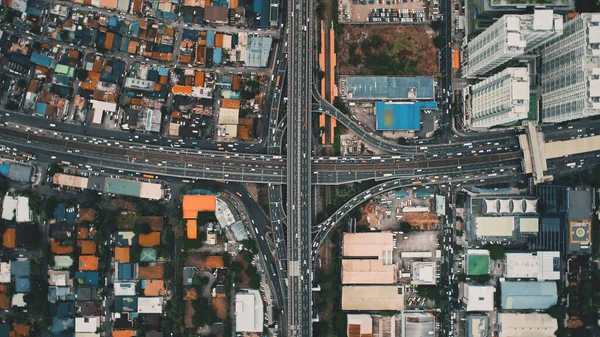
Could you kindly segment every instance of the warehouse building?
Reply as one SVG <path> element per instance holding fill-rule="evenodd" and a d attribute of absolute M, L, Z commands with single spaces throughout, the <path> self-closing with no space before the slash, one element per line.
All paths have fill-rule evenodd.
<path fill-rule="evenodd" d="M 375 258 L 382 259 L 384 264 L 388 265 L 392 263 L 393 240 L 393 234 L 390 232 L 368 232 L 366 233 L 345 233 L 343 236 L 343 240 L 342 253 L 343 257 L 364 258 Z"/>
<path fill-rule="evenodd" d="M 520 282 L 510 281 L 505 281 L 500 283 L 501 291 L 501 308 L 508 310 L 520 310 L 547 309 L 557 303 L 558 296 L 557 293 L 557 286 L 555 282 L 544 282 L 524 281 Z"/>
<path fill-rule="evenodd" d="M 558 328 L 558 321 L 547 314 L 537 313 L 498 313 L 498 337 L 555 337 L 555 332 Z"/>
<path fill-rule="evenodd" d="M 371 100 L 416 101 L 433 101 L 435 97 L 435 83 L 433 77 L 408 77 L 386 76 L 349 76 L 341 78 L 341 97 L 347 100 Z"/>
<path fill-rule="evenodd" d="M 504 272 L 504 277 L 508 279 L 534 279 L 539 281 L 552 280 L 560 280 L 560 251 L 538 251 L 536 252 L 512 253 L 506 253 L 506 264 Z"/>
<path fill-rule="evenodd" d="M 397 269 L 395 265 L 384 265 L 383 261 L 378 259 L 342 259 L 342 284 L 395 284 L 397 281 Z"/>
<path fill-rule="evenodd" d="M 402 286 L 390 285 L 385 285 L 381 286 L 342 286 L 342 310 L 349 311 L 377 311 L 381 310 L 400 311 L 404 310 L 404 296 Z"/>

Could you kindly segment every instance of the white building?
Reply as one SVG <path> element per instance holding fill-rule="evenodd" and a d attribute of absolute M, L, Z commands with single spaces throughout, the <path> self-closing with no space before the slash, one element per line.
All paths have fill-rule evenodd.
<path fill-rule="evenodd" d="M 464 116 L 470 116 L 470 123 L 472 127 L 481 128 L 488 128 L 493 126 L 511 123 L 527 118 L 529 110 L 530 91 L 529 88 L 529 73 L 528 68 L 523 67 L 521 68 L 508 68 L 472 86 L 468 86 L 463 89 L 466 109 L 469 113 Z"/>
<path fill-rule="evenodd" d="M 138 297 L 138 308 L 137 313 L 162 313 L 163 303 L 163 297 Z"/>
<path fill-rule="evenodd" d="M 499 337 L 553 337 L 555 332 L 558 328 L 558 321 L 547 314 L 537 313 L 498 313 L 498 325 L 499 329 L 498 334 Z"/>
<path fill-rule="evenodd" d="M 561 35 L 563 28 L 563 20 L 561 16 L 547 9 L 537 9 L 534 14 L 516 15 L 505 15 L 466 45 L 465 52 L 465 63 L 463 67 L 464 78 L 473 78 L 483 75 L 514 58 L 518 57 Z"/>
<path fill-rule="evenodd" d="M 18 223 L 31 222 L 33 217 L 31 210 L 29 206 L 29 201 L 28 197 L 20 196 L 14 196 L 6 195 L 3 200 L 2 211 L 2 219 L 10 221 L 14 220 Z"/>
<path fill-rule="evenodd" d="M 522 278 L 535 279 L 539 281 L 552 280 L 560 280 L 560 252 L 556 251 L 539 251 L 537 252 L 515 253 L 506 253 L 506 266 L 504 274 L 504 278 L 516 279 Z"/>
<path fill-rule="evenodd" d="M 75 320 L 75 332 L 77 333 L 96 332 L 96 330 L 100 327 L 101 319 L 98 315 L 93 317 L 76 317 Z"/>
<path fill-rule="evenodd" d="M 542 51 L 542 69 L 541 84 L 542 102 L 541 113 L 542 121 L 556 123 L 600 114 L 600 13 L 582 13 L 576 18 L 566 23 L 563 36 L 546 46 Z"/>
<path fill-rule="evenodd" d="M 263 332 L 263 302 L 259 291 L 254 289 L 247 289 L 247 290 L 236 293 L 235 303 L 236 321 L 236 332 Z"/>
<path fill-rule="evenodd" d="M 470 312 L 475 311 L 494 311 L 494 294 L 495 290 L 493 286 L 484 286 L 472 285 L 465 283 L 464 288 L 463 302 L 466 307 L 466 311 Z"/>

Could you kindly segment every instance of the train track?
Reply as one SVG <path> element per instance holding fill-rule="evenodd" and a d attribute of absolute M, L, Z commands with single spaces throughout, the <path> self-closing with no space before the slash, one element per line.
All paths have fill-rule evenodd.
<path fill-rule="evenodd" d="M 155 161 L 199 165 L 221 165 L 247 167 L 259 167 L 271 169 L 286 169 L 286 161 L 259 159 L 261 160 L 252 160 L 245 158 L 243 154 L 233 154 L 223 157 L 217 157 L 203 156 L 184 153 L 171 153 L 151 151 L 140 146 L 129 143 L 111 146 L 86 142 L 78 140 L 56 138 L 48 135 L 37 134 L 17 129 L 3 128 L 2 136 L 14 137 L 38 143 L 49 144 L 77 152 L 78 151 L 94 152 L 114 156 L 120 159 L 126 159 L 133 162 Z M 345 171 L 375 171 L 380 172 L 394 170 L 429 169 L 443 167 L 454 167 L 486 163 L 507 161 L 522 158 L 522 152 L 510 152 L 506 153 L 463 157 L 424 160 L 404 161 L 400 160 L 390 163 L 358 163 L 346 164 L 312 163 L 312 170 L 322 172 Z"/>

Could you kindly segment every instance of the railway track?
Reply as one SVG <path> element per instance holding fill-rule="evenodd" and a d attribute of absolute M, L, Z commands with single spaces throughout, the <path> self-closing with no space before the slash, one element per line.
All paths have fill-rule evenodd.
<path fill-rule="evenodd" d="M 268 159 L 252 160 L 245 158 L 243 154 L 233 154 L 223 157 L 215 157 L 196 155 L 185 153 L 171 153 L 154 151 L 128 143 L 111 146 L 86 142 L 79 140 L 57 138 L 52 136 L 33 133 L 18 129 L 3 128 L 2 137 L 12 137 L 38 143 L 53 145 L 77 152 L 78 151 L 94 152 L 114 156 L 134 162 L 154 161 L 198 165 L 217 165 L 247 167 L 255 167 L 269 169 L 286 169 L 286 163 Z M 356 163 L 346 164 L 312 163 L 312 170 L 320 172 L 347 171 L 375 171 L 379 172 L 395 170 L 428 169 L 442 167 L 454 167 L 512 160 L 522 158 L 522 152 L 509 152 L 507 153 L 425 160 L 403 161 L 399 160 L 395 162 L 379 163 Z"/>

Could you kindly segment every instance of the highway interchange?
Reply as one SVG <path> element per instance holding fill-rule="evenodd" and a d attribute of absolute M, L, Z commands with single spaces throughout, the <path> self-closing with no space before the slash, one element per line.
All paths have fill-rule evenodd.
<path fill-rule="evenodd" d="M 9 152 L 21 151 L 37 154 L 40 161 L 62 161 L 100 173 L 111 174 L 129 174 L 139 179 L 142 172 L 154 174 L 167 181 L 195 179 L 261 183 L 268 184 L 269 214 L 268 219 L 239 183 L 223 184 L 223 188 L 232 194 L 239 193 L 256 231 L 255 236 L 265 264 L 275 301 L 282 309 L 288 327 L 287 336 L 312 336 L 312 269 L 321 245 L 334 227 L 355 208 L 376 195 L 397 189 L 417 187 L 455 191 L 469 184 L 502 182 L 514 183 L 527 178 L 521 174 L 521 154 L 516 137 L 518 130 L 505 130 L 479 134 L 453 135 L 450 127 L 451 109 L 450 93 L 452 89 L 451 68 L 451 47 L 440 50 L 440 68 L 442 75 L 439 85 L 443 132 L 441 140 L 426 140 L 403 146 L 385 139 L 360 125 L 321 98 L 313 80 L 313 31 L 315 22 L 310 20 L 312 1 L 289 0 L 284 21 L 280 29 L 281 42 L 274 54 L 273 75 L 282 77 L 269 88 L 265 108 L 269 126 L 263 129 L 259 143 L 201 141 L 102 129 L 94 126 L 75 125 L 0 109 L 0 144 L 10 148 Z M 373 147 L 390 154 L 370 156 L 316 157 L 312 155 L 311 138 L 312 113 L 326 113 Z M 341 184 L 372 179 L 379 180 L 378 184 L 352 197 L 327 219 L 314 225 L 312 186 Z M 547 141 L 555 141 L 592 136 L 600 129 L 600 121 L 573 121 L 567 125 L 550 125 L 542 127 Z M 579 169 L 600 163 L 600 153 L 588 153 L 568 157 L 548 160 L 549 173 L 563 172 L 573 162 Z M 448 46 L 451 42 L 450 3 L 442 1 L 439 6 L 444 18 L 441 30 Z M 452 237 L 453 218 L 448 217 L 443 235 Z M 450 297 L 454 296 L 451 277 L 443 284 Z M 281 153 L 286 133 L 287 137 L 287 156 Z M 444 263 L 450 263 L 453 257 L 449 251 L 444 255 Z M 270 247 L 265 237 L 272 233 L 274 247 Z M 287 206 L 283 199 L 283 184 L 287 185 Z M 285 106 L 288 114 L 279 114 Z M 282 96 L 285 91 L 288 105 Z"/>

